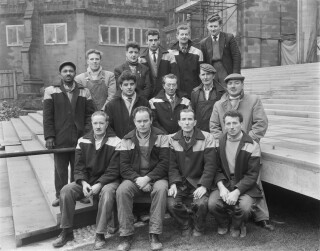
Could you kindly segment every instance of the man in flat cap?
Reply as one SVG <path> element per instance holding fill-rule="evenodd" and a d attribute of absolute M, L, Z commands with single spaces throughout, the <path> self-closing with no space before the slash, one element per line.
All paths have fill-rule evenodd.
<path fill-rule="evenodd" d="M 192 108 L 195 112 L 195 116 L 197 121 L 197 127 L 201 130 L 209 132 L 209 122 L 213 107 L 216 101 L 220 100 L 221 96 L 225 93 L 225 89 L 219 82 L 214 79 L 216 74 L 216 70 L 213 66 L 209 64 L 204 63 L 200 65 L 200 73 L 199 77 L 200 77 L 202 83 L 198 87 L 194 88 L 191 94 L 191 104 Z"/>
<path fill-rule="evenodd" d="M 91 129 L 91 115 L 94 111 L 94 105 L 89 90 L 77 84 L 74 80 L 76 70 L 76 66 L 71 62 L 64 62 L 59 66 L 59 70 L 61 77 L 60 83 L 55 84 L 46 88 L 44 93 L 43 114 L 44 137 L 46 142 L 46 149 L 58 148 L 76 147 L 78 139 Z M 56 199 L 51 203 L 54 207 L 59 206 L 60 189 L 68 183 L 68 167 L 70 162 L 71 172 L 70 178 L 73 182 L 73 174 L 75 158 L 75 152 L 67 152 L 65 153 L 58 153 L 54 154 L 55 175 L 54 179 L 55 181 Z"/>
<path fill-rule="evenodd" d="M 209 36 L 200 41 L 200 48 L 203 54 L 204 59 L 203 62 L 213 65 L 217 72 L 215 79 L 219 82 L 225 86 L 224 80 L 226 76 L 232 73 L 240 73 L 241 65 L 241 54 L 236 41 L 233 35 L 228 33 L 221 32 L 222 26 L 222 20 L 218 14 L 214 14 L 209 16 L 207 20 L 207 28 L 209 32 Z"/>
<path fill-rule="evenodd" d="M 222 96 L 220 100 L 215 103 L 210 119 L 210 131 L 217 141 L 225 132 L 225 124 L 223 118 L 226 112 L 232 110 L 236 110 L 243 115 L 243 119 L 242 130 L 249 135 L 252 139 L 258 143 L 262 137 L 264 137 L 268 127 L 268 120 L 261 101 L 258 96 L 244 93 L 244 81 L 245 77 L 237 73 L 233 73 L 224 78 L 227 85 L 227 92 Z M 269 223 L 269 213 L 260 179 L 258 182 L 263 194 L 263 198 L 258 203 L 256 208 L 253 212 L 255 222 L 262 227 L 271 231 L 274 230 L 274 226 Z"/>

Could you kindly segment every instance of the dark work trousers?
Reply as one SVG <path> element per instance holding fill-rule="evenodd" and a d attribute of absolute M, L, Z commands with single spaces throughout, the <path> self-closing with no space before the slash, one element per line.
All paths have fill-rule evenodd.
<path fill-rule="evenodd" d="M 166 202 L 168 190 L 168 184 L 167 180 L 159 180 L 154 183 L 152 191 L 150 193 L 144 192 L 133 182 L 129 180 L 123 180 L 116 192 L 116 196 L 118 213 L 118 217 L 120 228 L 120 236 L 129 236 L 134 234 L 134 226 L 133 203 L 135 197 L 144 196 L 150 195 L 151 199 L 150 215 L 149 226 L 149 233 L 158 234 L 162 234 L 163 225 L 163 221 L 166 209 Z"/>
<path fill-rule="evenodd" d="M 269 212 L 263 188 L 260 178 L 260 174 L 257 182 L 258 184 L 261 189 L 262 195 L 263 197 L 257 201 L 256 206 L 255 204 L 254 209 L 252 212 L 255 223 L 256 222 L 264 220 L 269 220 Z"/>
<path fill-rule="evenodd" d="M 100 233 L 102 234 L 107 233 L 107 225 L 111 219 L 114 207 L 116 191 L 119 185 L 119 181 L 116 181 L 103 186 L 98 196 L 99 200 L 97 216 L 96 221 L 96 233 Z M 82 185 L 72 182 L 63 187 L 61 191 L 60 197 L 60 201 L 61 221 L 60 228 L 73 228 L 73 223 L 76 201 L 84 198 L 83 190 Z"/>
<path fill-rule="evenodd" d="M 167 204 L 168 209 L 172 217 L 174 217 L 179 226 L 180 230 L 185 230 L 192 227 L 192 223 L 195 229 L 200 232 L 204 232 L 205 228 L 206 217 L 208 212 L 208 194 L 203 195 L 200 199 L 193 199 L 193 193 L 196 189 L 194 187 L 190 188 L 191 184 L 187 188 L 182 191 L 180 190 L 177 195 L 178 196 L 178 200 L 172 197 L 168 197 Z M 188 204 L 191 204 L 191 210 L 192 214 L 189 213 L 187 208 Z M 183 203 L 182 206 L 179 202 L 181 198 Z"/>
<path fill-rule="evenodd" d="M 209 212 L 213 214 L 219 227 L 228 227 L 229 223 L 230 215 L 232 220 L 232 227 L 235 229 L 240 229 L 242 222 L 246 223 L 247 222 L 253 207 L 257 200 L 256 198 L 253 198 L 246 194 L 240 195 L 238 200 L 235 205 L 229 205 L 223 201 L 220 195 L 220 191 L 217 189 L 210 194 L 208 204 Z M 231 180 L 232 186 L 236 183 L 234 180 Z"/>
<path fill-rule="evenodd" d="M 55 170 L 54 174 L 55 174 L 54 180 L 56 193 L 56 198 L 59 198 L 61 189 L 66 185 L 68 184 L 68 170 L 69 162 L 71 168 L 70 181 L 73 182 L 74 180 L 74 173 L 75 153 L 73 152 L 68 152 L 66 153 L 58 153 L 54 154 L 54 160 Z"/>

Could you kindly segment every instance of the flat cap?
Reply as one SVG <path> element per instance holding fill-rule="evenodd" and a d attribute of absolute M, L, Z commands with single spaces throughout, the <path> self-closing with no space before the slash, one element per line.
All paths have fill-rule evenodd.
<path fill-rule="evenodd" d="M 216 13 L 213 14 L 209 16 L 208 15 L 207 22 L 214 22 L 222 20 L 221 19 L 221 17 Z"/>
<path fill-rule="evenodd" d="M 69 61 L 64 61 L 66 62 L 62 62 L 59 67 L 59 72 L 61 72 L 62 68 L 67 65 L 68 65 L 74 68 L 74 71 L 76 71 L 76 67 L 74 63 Z"/>
<path fill-rule="evenodd" d="M 212 65 L 204 63 L 200 65 L 200 69 L 201 69 L 207 72 L 216 73 L 216 70 Z"/>
<path fill-rule="evenodd" d="M 227 83 L 229 80 L 241 80 L 242 80 L 242 81 L 246 78 L 240 74 L 236 73 L 233 73 L 229 75 L 223 80 Z"/>

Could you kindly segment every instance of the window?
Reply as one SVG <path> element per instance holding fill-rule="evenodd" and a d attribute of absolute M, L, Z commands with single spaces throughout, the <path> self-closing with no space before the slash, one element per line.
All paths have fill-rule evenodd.
<path fill-rule="evenodd" d="M 99 28 L 99 43 L 102 45 L 124 45 L 128 42 L 130 42 L 134 41 L 141 45 L 142 46 L 146 46 L 146 38 L 145 34 L 149 29 L 132 28 L 128 28 L 112 26 L 100 25 Z"/>
<path fill-rule="evenodd" d="M 63 44 L 67 44 L 67 24 L 65 23 L 57 23 L 53 24 L 44 24 L 44 44 L 48 45 Z"/>
<path fill-rule="evenodd" d="M 7 25 L 6 28 L 7 46 L 21 46 L 23 45 L 24 33 L 24 25 Z"/>

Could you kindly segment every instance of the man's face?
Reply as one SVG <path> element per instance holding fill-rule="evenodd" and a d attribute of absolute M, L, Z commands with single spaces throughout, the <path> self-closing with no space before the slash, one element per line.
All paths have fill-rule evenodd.
<path fill-rule="evenodd" d="M 184 132 L 191 132 L 194 128 L 195 127 L 197 122 L 194 117 L 194 113 L 192 112 L 181 112 L 180 116 L 180 120 L 178 122 L 179 125 Z"/>
<path fill-rule="evenodd" d="M 166 94 L 170 96 L 174 96 L 176 92 L 177 88 L 177 80 L 175 79 L 166 78 L 165 81 L 164 85 L 163 83 L 163 87 L 164 89 Z"/>
<path fill-rule="evenodd" d="M 148 132 L 151 128 L 152 123 L 152 119 L 150 119 L 149 113 L 145 111 L 139 111 L 141 112 L 137 112 L 134 119 L 134 122 L 138 132 L 143 133 L 144 133 Z"/>
<path fill-rule="evenodd" d="M 221 30 L 221 26 L 218 21 L 214 21 L 216 22 L 210 22 L 207 24 L 207 28 L 211 36 L 212 34 L 212 36 L 215 35 L 215 36 L 219 34 Z"/>
<path fill-rule="evenodd" d="M 204 85 L 210 85 L 213 81 L 215 75 L 211 72 L 204 71 L 203 69 L 200 69 L 200 74 L 199 76 L 201 80 Z"/>
<path fill-rule="evenodd" d="M 139 52 L 138 48 L 135 48 L 129 47 L 127 51 L 126 52 L 126 56 L 128 60 L 128 61 L 133 62 L 137 62 L 139 56 Z"/>
<path fill-rule="evenodd" d="M 89 67 L 92 71 L 96 71 L 99 70 L 101 61 L 100 56 L 99 54 L 92 53 L 88 55 L 87 63 Z"/>
<path fill-rule="evenodd" d="M 178 41 L 180 42 L 178 43 L 185 44 L 188 42 L 188 41 L 190 37 L 189 30 L 179 30 L 179 32 L 176 36 Z"/>
<path fill-rule="evenodd" d="M 238 117 L 233 117 L 227 116 L 225 119 L 225 130 L 230 137 L 235 138 L 240 134 L 241 130 L 242 122 L 241 124 Z"/>
<path fill-rule="evenodd" d="M 92 125 L 93 131 L 96 136 L 100 136 L 104 135 L 108 126 L 108 122 L 106 122 L 106 118 L 105 117 L 100 115 L 97 115 L 92 118 Z"/>
<path fill-rule="evenodd" d="M 229 80 L 227 83 L 227 90 L 230 96 L 235 97 L 239 96 L 241 93 L 243 89 L 243 85 L 244 87 L 243 81 L 239 80 Z"/>
<path fill-rule="evenodd" d="M 62 78 L 65 83 L 73 83 L 73 82 L 75 75 L 75 71 L 73 67 L 68 65 L 64 66 L 61 70 L 60 74 Z"/>
<path fill-rule="evenodd" d="M 159 48 L 160 42 L 158 35 L 148 35 L 147 40 L 147 44 L 149 48 L 151 51 L 155 51 Z"/>
<path fill-rule="evenodd" d="M 128 97 L 132 97 L 134 95 L 135 91 L 136 85 L 134 81 L 135 80 L 124 80 L 122 84 L 121 86 L 120 84 L 120 89 L 121 89 L 124 96 Z"/>

